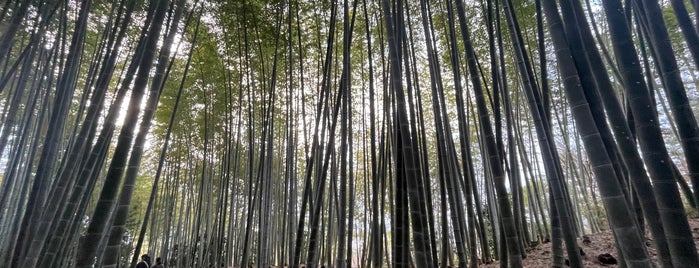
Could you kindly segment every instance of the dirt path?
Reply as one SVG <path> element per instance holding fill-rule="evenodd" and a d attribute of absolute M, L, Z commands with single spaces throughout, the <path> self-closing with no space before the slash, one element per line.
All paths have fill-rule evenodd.
<path fill-rule="evenodd" d="M 615 267 L 618 265 L 602 265 L 596 262 L 596 257 L 601 254 L 608 253 L 616 258 L 617 256 L 613 237 L 610 230 L 588 235 L 590 239 L 590 243 L 586 245 L 582 243 L 582 238 L 578 238 L 578 243 L 586 254 L 583 258 L 585 267 Z M 527 250 L 527 258 L 523 260 L 524 267 L 552 267 L 551 244 L 548 242 Z M 699 219 L 690 219 L 690 225 L 694 238 L 695 244 L 699 245 Z M 652 239 L 648 238 L 649 252 L 654 262 L 657 263 L 657 254 Z M 482 267 L 490 267 L 494 268 L 499 267 L 499 262 L 495 262 L 490 264 L 479 266 Z M 647 237 L 651 237 L 648 233 Z"/>

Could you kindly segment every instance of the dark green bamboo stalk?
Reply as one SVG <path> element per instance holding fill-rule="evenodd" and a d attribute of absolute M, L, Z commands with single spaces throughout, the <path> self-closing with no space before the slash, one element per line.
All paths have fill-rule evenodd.
<path fill-rule="evenodd" d="M 141 60 L 138 73 L 136 76 L 129 107 L 124 125 L 121 130 L 115 150 L 99 200 L 98 204 L 92 217 L 85 236 L 81 239 L 79 246 L 77 264 L 78 267 L 91 267 L 97 252 L 97 245 L 100 244 L 103 238 L 103 234 L 108 225 L 108 220 L 115 205 L 116 201 L 116 197 L 120 187 L 126 161 L 128 154 L 131 149 L 131 145 L 134 133 L 133 132 L 141 110 L 140 105 L 148 80 L 149 73 L 154 59 L 157 42 L 160 36 L 160 31 L 162 27 L 167 7 L 167 0 L 154 0 L 149 4 L 158 6 L 147 38 L 144 45 L 143 56 Z"/>
<path fill-rule="evenodd" d="M 642 239 L 630 210 L 616 178 L 607 152 L 597 128 L 580 83 L 575 66 L 571 60 L 572 56 L 567 44 L 565 32 L 556 6 L 554 2 L 544 2 L 543 5 L 552 38 L 555 46 L 559 69 L 562 75 L 567 98 L 576 122 L 576 126 L 583 140 L 595 174 L 611 226 L 614 230 L 627 264 L 632 267 L 652 267 L 649 257 L 645 248 Z"/>

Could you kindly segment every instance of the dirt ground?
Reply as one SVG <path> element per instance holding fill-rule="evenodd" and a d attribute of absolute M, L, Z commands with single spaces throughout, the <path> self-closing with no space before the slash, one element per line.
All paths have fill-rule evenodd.
<path fill-rule="evenodd" d="M 578 243 L 586 254 L 583 258 L 585 267 L 615 267 L 618 265 L 602 265 L 596 262 L 596 257 L 601 254 L 608 253 L 616 258 L 617 256 L 613 237 L 610 230 L 588 235 L 590 242 L 588 245 L 584 245 L 581 238 L 578 239 Z M 542 243 L 531 249 L 527 250 L 527 258 L 523 260 L 524 267 L 552 267 L 551 243 Z M 695 243 L 699 246 L 699 219 L 690 219 L 690 225 Z M 657 264 L 657 254 L 649 234 L 647 234 L 649 247 L 649 253 L 654 262 Z M 479 266 L 482 267 L 490 267 L 494 268 L 499 267 L 499 263 L 495 262 L 490 264 Z"/>

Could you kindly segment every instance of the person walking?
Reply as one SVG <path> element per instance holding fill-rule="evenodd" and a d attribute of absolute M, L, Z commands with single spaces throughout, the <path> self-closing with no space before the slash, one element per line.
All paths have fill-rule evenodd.
<path fill-rule="evenodd" d="M 156 260 L 156 264 L 151 268 L 164 268 L 163 261 L 162 263 L 162 259 L 161 257 L 157 257 Z"/>
<path fill-rule="evenodd" d="M 150 258 L 148 254 L 143 254 L 141 257 L 141 262 L 138 263 L 136 267 L 137 268 L 150 268 L 149 262 L 150 264 Z"/>

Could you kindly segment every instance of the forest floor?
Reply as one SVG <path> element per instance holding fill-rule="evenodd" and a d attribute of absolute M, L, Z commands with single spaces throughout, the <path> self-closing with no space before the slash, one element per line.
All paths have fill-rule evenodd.
<path fill-rule="evenodd" d="M 582 244 L 582 238 L 578 238 L 578 243 L 582 248 L 585 253 L 583 259 L 585 267 L 617 267 L 617 265 L 603 265 L 596 261 L 598 255 L 608 253 L 615 257 L 618 257 L 615 247 L 614 240 L 611 231 L 608 230 L 592 234 L 587 235 L 591 242 L 587 245 Z M 527 250 L 527 258 L 523 260 L 523 267 L 552 267 L 551 243 L 543 243 Z M 690 219 L 690 227 L 692 231 L 693 237 L 696 245 L 699 245 L 699 219 Z M 658 263 L 658 257 L 652 240 L 648 238 L 649 252 L 654 263 Z M 492 263 L 480 266 L 481 267 L 495 268 L 500 266 L 498 261 Z M 646 235 L 650 238 L 650 233 Z"/>

